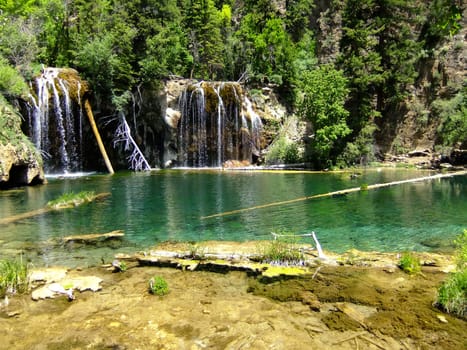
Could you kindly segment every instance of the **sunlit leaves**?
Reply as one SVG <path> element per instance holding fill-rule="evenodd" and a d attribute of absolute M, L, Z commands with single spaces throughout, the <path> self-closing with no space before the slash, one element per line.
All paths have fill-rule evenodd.
<path fill-rule="evenodd" d="M 326 166 L 331 165 L 332 161 L 338 155 L 333 153 L 333 151 L 341 140 L 351 132 L 347 124 L 347 120 L 349 113 L 345 108 L 344 104 L 349 91 L 347 87 L 347 81 L 342 71 L 337 70 L 331 65 L 322 65 L 316 69 L 303 73 L 302 86 L 302 94 L 298 103 L 300 115 L 312 123 L 314 134 L 311 140 L 311 151 L 314 159 L 310 160 L 321 166 Z"/>

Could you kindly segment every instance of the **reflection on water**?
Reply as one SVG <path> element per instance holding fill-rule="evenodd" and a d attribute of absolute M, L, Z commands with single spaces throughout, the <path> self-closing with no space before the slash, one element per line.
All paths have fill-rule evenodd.
<path fill-rule="evenodd" d="M 399 251 L 404 250 L 439 250 L 448 247 L 453 238 L 467 227 L 467 176 L 462 176 L 426 182 L 406 184 L 364 192 L 352 193 L 342 197 L 302 201 L 203 220 L 204 216 L 358 186 L 400 180 L 422 176 L 420 172 L 404 170 L 367 171 L 356 179 L 351 179 L 348 173 L 329 174 L 315 173 L 290 173 L 170 170 L 148 173 L 120 173 L 113 176 L 103 175 L 92 175 L 75 178 L 49 178 L 49 184 L 17 191 L 0 192 L 0 217 L 6 217 L 42 207 L 49 201 L 66 192 L 94 191 L 112 193 L 107 199 L 80 207 L 23 220 L 14 224 L 0 226 L 0 254 L 7 256 L 23 251 L 27 257 L 38 264 L 93 264 L 111 260 L 117 251 L 133 252 L 161 241 L 244 240 L 270 239 L 272 231 L 285 231 L 299 234 L 315 231 L 325 249 L 341 252 L 353 248 L 364 250 Z M 55 243 L 63 236 L 68 235 L 109 232 L 115 230 L 124 230 L 126 237 L 121 245 L 95 247 L 69 246 L 65 247 Z"/>

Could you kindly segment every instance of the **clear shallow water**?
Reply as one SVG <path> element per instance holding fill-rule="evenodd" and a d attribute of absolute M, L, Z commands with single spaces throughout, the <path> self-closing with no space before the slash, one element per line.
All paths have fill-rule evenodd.
<path fill-rule="evenodd" d="M 133 252 L 166 240 L 183 241 L 226 240 L 242 241 L 271 239 L 270 231 L 285 231 L 299 234 L 315 231 L 324 249 L 340 252 L 350 249 L 390 251 L 417 250 L 426 251 L 444 249 L 467 225 L 467 175 L 431 181 L 399 185 L 365 192 L 352 193 L 342 197 L 315 199 L 202 220 L 203 216 L 359 186 L 364 183 L 373 184 L 424 176 L 428 173 L 409 170 L 366 171 L 358 179 L 350 179 L 349 173 L 328 174 L 316 173 L 252 172 L 169 170 L 146 173 L 118 173 L 114 176 L 102 175 L 90 175 L 77 178 L 51 178 L 47 185 L 0 193 L 0 218 L 39 208 L 66 192 L 94 191 L 98 193 L 110 192 L 111 196 L 104 200 L 75 208 L 22 220 L 13 224 L 0 226 L 0 255 L 7 256 L 23 251 L 27 258 L 38 264 L 88 265 L 111 260 L 117 251 Z M 68 235 L 109 232 L 113 230 L 124 230 L 126 239 L 116 250 L 108 247 L 66 247 L 50 243 Z"/>

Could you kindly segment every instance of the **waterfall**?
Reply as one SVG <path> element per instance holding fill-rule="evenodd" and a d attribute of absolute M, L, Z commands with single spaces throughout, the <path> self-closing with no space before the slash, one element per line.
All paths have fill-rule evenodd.
<path fill-rule="evenodd" d="M 261 133 L 263 126 L 262 122 L 258 114 L 253 109 L 251 101 L 245 95 L 244 99 L 246 110 L 247 115 L 248 115 L 251 122 L 251 139 L 252 153 L 258 156 L 260 155 L 261 143 Z"/>
<path fill-rule="evenodd" d="M 199 82 L 195 84 L 188 84 L 179 96 L 179 107 L 181 115 L 178 127 L 178 165 L 185 167 L 222 167 L 228 161 L 239 161 L 244 163 L 251 164 L 254 155 L 258 157 L 260 148 L 260 136 L 262 125 L 260 118 L 253 110 L 251 102 L 243 93 L 240 84 L 233 82 Z"/>
<path fill-rule="evenodd" d="M 44 167 L 46 172 L 67 172 L 78 171 L 82 169 L 82 115 L 80 95 L 81 86 L 79 84 L 77 94 L 79 107 L 78 118 L 75 118 L 72 99 L 70 96 L 70 82 L 60 76 L 61 69 L 55 68 L 44 68 L 41 75 L 35 79 L 35 92 L 30 94 L 30 98 L 32 105 L 32 110 L 29 114 L 29 131 L 31 139 L 34 144 L 41 152 L 44 156 Z"/>

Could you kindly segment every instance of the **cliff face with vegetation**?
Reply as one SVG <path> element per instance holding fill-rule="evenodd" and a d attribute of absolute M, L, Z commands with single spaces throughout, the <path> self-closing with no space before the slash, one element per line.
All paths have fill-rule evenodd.
<path fill-rule="evenodd" d="M 277 99 L 286 111 L 285 116 L 269 118 L 265 126 L 271 162 L 306 162 L 317 168 L 363 164 L 416 150 L 449 155 L 452 149 L 466 147 L 467 123 L 465 59 L 466 9 L 464 2 L 456 0 L 413 1 L 409 0 L 280 0 L 274 1 L 194 0 L 86 2 L 49 0 L 38 3 L 23 0 L 0 4 L 0 69 L 15 69 L 26 81 L 36 74 L 39 62 L 47 66 L 73 67 L 89 82 L 93 95 L 93 105 L 106 143 L 111 145 L 116 126 L 108 121 L 125 118 L 135 137 L 135 141 L 153 165 L 163 165 L 165 141 L 158 136 L 166 132 L 159 127 L 166 116 L 157 99 L 164 94 L 162 81 L 175 76 L 199 80 L 238 81 L 249 90 L 260 109 L 267 110 L 262 102 Z M 114 162 L 124 167 L 126 155 L 120 149 L 110 150 Z"/>
<path fill-rule="evenodd" d="M 45 178 L 42 166 L 42 159 L 39 153 L 34 147 L 28 138 L 21 132 L 21 118 L 17 112 L 2 98 L 0 98 L 0 188 L 43 183 Z"/>

